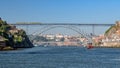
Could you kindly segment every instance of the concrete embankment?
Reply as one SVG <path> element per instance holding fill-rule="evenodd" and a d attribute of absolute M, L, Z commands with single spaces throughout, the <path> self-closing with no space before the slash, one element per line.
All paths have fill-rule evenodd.
<path fill-rule="evenodd" d="M 93 46 L 96 48 L 120 48 L 120 46 Z"/>

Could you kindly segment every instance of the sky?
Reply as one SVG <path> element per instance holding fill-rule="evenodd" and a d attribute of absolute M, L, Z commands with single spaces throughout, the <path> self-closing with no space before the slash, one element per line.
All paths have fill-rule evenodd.
<path fill-rule="evenodd" d="M 116 20 L 117 21 L 120 20 L 120 0 L 0 0 L 0 16 L 4 21 L 5 19 L 8 23 L 25 22 L 33 22 L 50 23 L 85 23 L 94 24 L 92 23 L 98 24 L 102 23 L 103 24 L 107 24 L 111 23 L 114 24 Z"/>
<path fill-rule="evenodd" d="M 120 20 L 120 0 L 0 0 L 0 17 L 4 20 L 11 24 L 11 23 L 24 22 L 33 22 L 50 23 L 71 23 L 88 24 L 115 24 L 115 22 Z M 69 32 L 65 32 L 69 30 L 63 29 L 59 30 L 55 29 L 56 30 L 51 31 L 51 33 L 57 33 L 61 31 L 61 32 L 70 34 L 74 33 L 73 34 L 75 33 L 70 31 Z M 108 28 L 109 27 L 105 28 L 107 27 L 101 29 L 101 28 L 97 27 L 95 31 L 99 34 L 104 33 Z M 86 32 L 90 32 L 92 28 L 84 27 L 83 31 L 84 30 L 86 29 Z M 36 31 L 32 29 L 34 28 L 30 28 L 31 34 L 33 30 L 34 31 Z"/>

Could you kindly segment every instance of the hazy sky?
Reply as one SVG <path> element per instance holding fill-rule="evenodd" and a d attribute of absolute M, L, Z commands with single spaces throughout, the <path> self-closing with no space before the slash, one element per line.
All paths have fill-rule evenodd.
<path fill-rule="evenodd" d="M 23 22 L 34 22 L 51 23 L 115 23 L 116 20 L 120 20 L 120 0 L 0 0 L 0 17 L 4 19 L 5 20 L 10 23 Z"/>

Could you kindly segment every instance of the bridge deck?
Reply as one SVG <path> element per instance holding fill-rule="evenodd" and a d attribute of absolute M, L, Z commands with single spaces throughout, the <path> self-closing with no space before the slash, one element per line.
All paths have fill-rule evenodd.
<path fill-rule="evenodd" d="M 43 23 L 45 24 L 41 23 L 34 23 L 36 24 L 30 23 L 22 23 L 24 24 L 20 23 L 18 24 L 10 24 L 13 25 L 76 25 L 89 26 L 111 26 L 115 24 L 85 24 L 73 23 Z"/>

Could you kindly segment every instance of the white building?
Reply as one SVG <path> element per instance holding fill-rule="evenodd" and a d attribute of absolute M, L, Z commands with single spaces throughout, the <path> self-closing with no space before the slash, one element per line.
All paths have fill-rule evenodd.
<path fill-rule="evenodd" d="M 45 38 L 51 40 L 55 39 L 55 36 L 51 34 L 48 34 L 44 37 L 47 37 Z"/>

